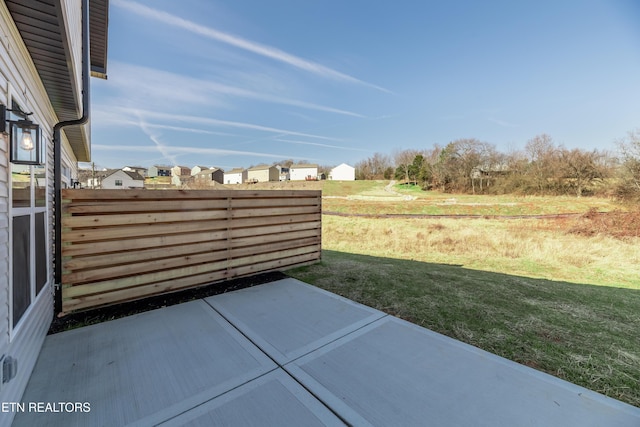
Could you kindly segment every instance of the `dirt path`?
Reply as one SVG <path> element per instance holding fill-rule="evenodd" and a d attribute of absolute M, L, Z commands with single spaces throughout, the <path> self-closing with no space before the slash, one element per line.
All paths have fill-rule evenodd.
<path fill-rule="evenodd" d="M 395 191 L 393 187 L 396 183 L 396 181 L 395 180 L 391 180 L 388 185 L 384 187 L 385 191 L 401 198 L 406 201 L 416 200 L 417 198 L 416 196 L 404 195 Z"/>

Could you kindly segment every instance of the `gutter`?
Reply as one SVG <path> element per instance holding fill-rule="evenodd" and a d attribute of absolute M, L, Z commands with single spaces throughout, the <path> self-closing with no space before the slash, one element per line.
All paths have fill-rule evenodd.
<path fill-rule="evenodd" d="M 61 238 L 62 230 L 62 226 L 61 221 L 62 217 L 61 176 L 62 172 L 61 161 L 61 131 L 64 127 L 71 126 L 83 125 L 87 123 L 89 119 L 90 109 L 90 65 L 89 30 L 89 0 L 82 0 L 82 99 L 82 106 L 83 112 L 81 117 L 77 119 L 59 122 L 53 127 L 54 161 L 54 241 L 55 245 L 54 250 L 55 258 L 54 262 L 55 282 L 54 312 L 57 316 L 62 310 L 62 242 Z"/>

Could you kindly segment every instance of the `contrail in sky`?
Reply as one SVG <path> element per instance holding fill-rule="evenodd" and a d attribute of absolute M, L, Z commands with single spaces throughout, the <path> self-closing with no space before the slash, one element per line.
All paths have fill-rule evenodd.
<path fill-rule="evenodd" d="M 162 23 L 183 29 L 256 54 L 273 59 L 326 78 L 362 85 L 387 93 L 392 93 L 390 90 L 364 81 L 332 69 L 321 64 L 310 61 L 270 46 L 265 45 L 235 36 L 170 14 L 132 1 L 112 0 L 112 4 L 149 19 L 153 19 Z"/>

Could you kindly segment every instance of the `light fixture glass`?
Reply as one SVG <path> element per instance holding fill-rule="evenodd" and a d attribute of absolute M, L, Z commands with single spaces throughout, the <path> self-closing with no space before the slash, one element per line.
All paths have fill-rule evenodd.
<path fill-rule="evenodd" d="M 29 120 L 19 120 L 17 121 L 10 121 L 11 158 L 10 161 L 15 164 L 38 165 L 42 164 L 42 153 L 40 135 L 40 127 Z"/>
<path fill-rule="evenodd" d="M 24 150 L 29 151 L 33 150 L 34 146 L 34 145 L 30 129 L 23 129 L 22 137 L 21 140 L 20 144 L 20 148 Z"/>

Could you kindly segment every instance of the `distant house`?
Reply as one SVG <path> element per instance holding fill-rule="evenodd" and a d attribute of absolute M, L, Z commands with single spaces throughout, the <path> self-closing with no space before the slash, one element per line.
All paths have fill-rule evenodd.
<path fill-rule="evenodd" d="M 172 168 L 171 169 L 171 176 L 176 177 L 174 176 L 181 177 L 185 177 L 190 176 L 192 175 L 191 170 L 191 168 L 184 166 L 179 166 L 177 165 Z"/>
<path fill-rule="evenodd" d="M 195 167 L 191 168 L 191 175 L 194 176 L 203 171 L 205 171 L 209 169 L 214 169 L 204 166 L 193 166 Z"/>
<path fill-rule="evenodd" d="M 204 170 L 194 175 L 194 184 L 198 187 L 215 185 L 215 183 L 222 184 L 224 181 L 224 171 L 217 168 L 213 168 Z"/>
<path fill-rule="evenodd" d="M 291 165 L 290 170 L 290 180 L 294 181 L 305 180 L 318 180 L 318 164 L 299 164 L 297 165 Z"/>
<path fill-rule="evenodd" d="M 329 174 L 329 180 L 347 181 L 351 181 L 355 180 L 355 168 L 349 165 L 343 163 L 330 170 Z"/>
<path fill-rule="evenodd" d="M 280 173 L 279 180 L 282 181 L 289 181 L 290 179 L 290 173 L 288 169 L 288 168 L 283 168 L 283 169 Z M 286 169 L 286 171 L 284 170 Z"/>
<path fill-rule="evenodd" d="M 279 172 L 276 166 L 261 165 L 248 169 L 247 174 L 247 182 L 258 182 L 279 181 Z"/>
<path fill-rule="evenodd" d="M 121 170 L 128 172 L 135 172 L 142 176 L 144 178 L 148 176 L 148 169 L 141 166 L 126 166 Z"/>
<path fill-rule="evenodd" d="M 168 177 L 172 175 L 171 172 L 172 169 L 171 166 L 154 165 L 148 169 L 148 174 L 147 176 L 152 178 L 161 176 L 164 177 Z"/>
<path fill-rule="evenodd" d="M 236 168 L 224 173 L 224 177 L 223 179 L 225 184 L 239 184 L 243 183 L 247 181 L 248 173 L 246 169 Z"/>
<path fill-rule="evenodd" d="M 123 170 L 116 170 L 102 179 L 102 189 L 127 189 L 144 188 L 144 178 L 136 172 L 125 171 Z"/>
<path fill-rule="evenodd" d="M 99 170 L 86 169 L 78 170 L 78 180 L 80 183 L 82 188 L 91 189 L 96 189 L 101 188 L 101 184 L 103 179 L 107 176 L 114 172 L 114 170 L 109 170 L 105 169 Z"/>

